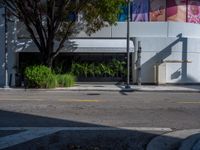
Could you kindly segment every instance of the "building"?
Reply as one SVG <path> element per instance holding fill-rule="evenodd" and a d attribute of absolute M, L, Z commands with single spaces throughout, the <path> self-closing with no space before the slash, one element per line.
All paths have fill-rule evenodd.
<path fill-rule="evenodd" d="M 134 0 L 131 7 L 132 17 L 132 21 L 130 27 L 131 43 L 130 41 L 132 57 L 131 62 L 132 79 L 135 84 L 137 77 L 137 69 L 136 65 L 137 58 L 138 42 L 140 41 L 142 46 L 141 61 L 141 77 L 142 83 L 150 84 L 159 83 L 164 84 L 168 83 L 177 84 L 200 84 L 200 2 L 197 0 L 150 0 L 151 1 L 143 0 Z M 100 54 L 98 55 L 107 54 L 112 55 L 119 54 L 123 54 L 124 57 L 126 53 L 126 13 L 127 9 L 123 7 L 124 12 L 119 17 L 119 21 L 117 26 L 107 27 L 88 38 L 83 32 L 73 39 L 79 47 L 72 53 L 91 55 Z M 18 28 L 19 32 L 15 35 L 15 22 L 10 22 L 9 47 L 9 69 L 10 81 L 14 86 L 15 82 L 15 69 L 20 61 L 19 55 L 22 53 L 27 53 L 36 52 L 37 50 L 31 40 L 23 39 L 25 32 L 23 29 Z M 1 14 L 0 23 L 0 43 L 1 47 L 0 54 L 0 62 L 1 66 L 4 64 L 4 37 L 5 29 L 3 16 Z M 0 86 L 4 86 L 4 68 L 1 67 L 0 72 Z M 4 13 L 4 9 L 0 9 L 0 13 Z"/>

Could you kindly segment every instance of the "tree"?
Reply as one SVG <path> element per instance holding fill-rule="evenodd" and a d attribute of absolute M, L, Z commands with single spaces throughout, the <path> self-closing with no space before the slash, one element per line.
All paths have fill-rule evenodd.
<path fill-rule="evenodd" d="M 99 30 L 103 27 L 114 24 L 117 20 L 118 14 L 120 11 L 120 6 L 124 0 L 3 0 L 9 12 L 16 16 L 19 20 L 23 22 L 27 29 L 29 33 L 31 38 L 39 50 L 42 58 L 43 64 L 52 67 L 53 60 L 55 59 L 64 46 L 65 42 L 69 40 L 70 37 L 75 35 L 83 30 L 89 35 Z M 56 39 L 59 43 L 59 45 L 55 47 L 55 43 Z M 77 22 L 78 16 L 81 16 L 78 21 Z"/>

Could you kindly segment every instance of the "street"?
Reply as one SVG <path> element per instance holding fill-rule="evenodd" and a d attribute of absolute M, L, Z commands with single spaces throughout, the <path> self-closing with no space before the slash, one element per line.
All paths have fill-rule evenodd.
<path fill-rule="evenodd" d="M 192 144 L 191 140 L 195 138 L 186 138 L 199 133 L 200 119 L 199 115 L 200 111 L 200 104 L 199 93 L 195 92 L 149 92 L 97 91 L 77 91 L 55 90 L 29 90 L 17 89 L 15 90 L 0 90 L 0 149 L 20 150 L 39 149 L 47 149 L 58 150 L 62 149 L 71 150 L 106 150 L 110 149 L 123 150 L 168 150 L 177 149 L 180 147 L 185 147 L 189 150 L 189 147 L 194 147 L 199 145 Z"/>
<path fill-rule="evenodd" d="M 91 126 L 100 126 L 123 127 L 141 127 L 164 128 L 170 128 L 174 130 L 187 129 L 194 129 L 200 127 L 200 93 L 188 93 L 146 92 L 130 92 L 126 93 L 122 92 L 96 92 L 84 91 L 80 92 L 76 91 L 46 91 L 34 90 L 36 91 L 28 90 L 26 91 L 22 90 L 6 91 L 2 90 L 0 93 L 0 127 L 58 127 Z M 79 121 L 79 124 L 75 123 Z"/>

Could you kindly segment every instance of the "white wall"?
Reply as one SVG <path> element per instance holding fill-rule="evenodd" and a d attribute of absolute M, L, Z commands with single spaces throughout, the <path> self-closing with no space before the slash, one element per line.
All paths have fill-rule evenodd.
<path fill-rule="evenodd" d="M 9 32 L 8 37 L 8 76 L 9 74 L 8 78 L 9 80 L 11 73 L 12 75 L 12 80 L 11 85 L 14 85 L 15 83 L 15 71 L 14 67 L 16 66 L 16 56 L 17 54 L 15 52 L 15 40 L 14 23 L 12 22 L 8 22 L 8 28 Z M 1 8 L 0 11 L 0 87 L 3 87 L 5 84 L 5 62 L 4 64 L 5 58 L 5 23 L 4 12 L 5 12 L 3 8 Z"/>
<path fill-rule="evenodd" d="M 142 44 L 142 82 L 147 83 L 154 83 L 154 73 L 153 66 L 157 63 L 167 60 L 188 60 L 192 63 L 167 63 L 166 72 L 167 78 L 166 76 L 167 83 L 200 83 L 200 25 L 196 24 L 187 23 L 171 22 L 136 22 L 131 24 L 131 28 L 130 32 L 132 37 L 136 37 L 136 42 L 141 40 Z M 126 38 L 126 23 L 118 23 L 118 25 L 116 26 L 105 28 L 100 31 L 92 36 L 96 38 Z M 12 67 L 16 64 L 15 53 L 14 51 L 15 47 L 13 41 L 13 30 L 9 30 L 11 31 L 9 35 L 10 41 L 9 52 L 9 73 L 15 73 Z M 24 32 L 24 28 L 21 27 L 18 36 L 27 37 L 27 33 Z M 0 55 L 0 62 L 2 67 L 3 60 L 4 47 L 2 45 Z M 2 86 L 4 81 L 3 76 L 3 70 L 1 66 L 0 77 L 0 86 Z M 82 38 L 87 37 L 83 32 L 74 38 Z M 0 44 L 4 45 L 4 35 L 1 35 L 0 40 Z M 0 34 L 4 34 L 4 27 L 0 25 Z M 1 19 L 1 23 L 2 21 L 5 19 Z M 30 46 L 30 44 L 27 45 Z"/>
<path fill-rule="evenodd" d="M 166 65 L 166 82 L 169 83 L 200 83 L 200 39 L 190 38 L 157 38 L 159 37 L 153 38 L 147 38 L 141 37 L 143 38 L 137 38 L 137 41 L 141 41 L 142 43 L 142 82 L 145 83 L 153 83 L 154 81 L 154 65 L 159 64 L 163 62 L 167 62 Z M 182 61 L 189 61 L 189 63 L 179 63 Z M 181 61 L 179 62 L 170 62 L 168 61 Z"/>
<path fill-rule="evenodd" d="M 187 23 L 181 22 L 131 22 L 130 25 L 130 35 L 133 37 L 175 37 L 181 33 L 183 37 L 194 38 L 200 38 L 200 24 Z M 83 32 L 82 32 L 75 37 L 70 37 L 73 38 L 100 38 L 126 38 L 127 34 L 127 27 L 126 23 L 122 22 L 119 22 L 116 26 L 108 27 L 106 27 L 89 37 Z M 29 35 L 26 31 L 26 28 L 20 23 L 18 23 L 18 30 L 19 28 L 18 37 L 24 38 L 22 37 L 29 37 Z"/>
<path fill-rule="evenodd" d="M 176 37 L 181 34 L 182 34 L 182 37 L 195 38 L 200 38 L 200 25 L 198 24 L 189 23 L 179 22 L 131 22 L 130 25 L 130 35 L 133 37 Z M 126 23 L 122 22 L 120 22 L 115 26 L 104 28 L 100 31 L 93 35 L 92 36 L 92 37 L 111 38 L 126 38 L 127 32 L 127 28 Z M 82 33 L 77 36 L 79 38 L 88 37 L 83 33 Z"/>

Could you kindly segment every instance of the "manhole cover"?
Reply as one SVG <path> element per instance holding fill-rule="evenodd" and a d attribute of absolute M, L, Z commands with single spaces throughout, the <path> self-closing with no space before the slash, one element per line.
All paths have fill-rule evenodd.
<path fill-rule="evenodd" d="M 101 85 L 97 86 L 93 86 L 96 87 L 105 87 L 103 86 L 99 86 Z"/>
<path fill-rule="evenodd" d="M 101 94 L 97 93 L 89 93 L 86 95 L 93 96 L 97 96 Z"/>

